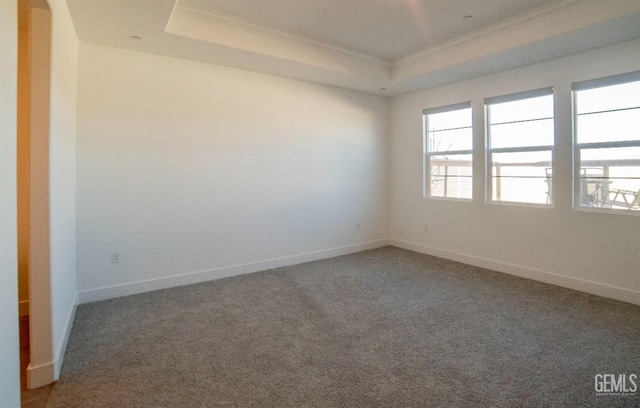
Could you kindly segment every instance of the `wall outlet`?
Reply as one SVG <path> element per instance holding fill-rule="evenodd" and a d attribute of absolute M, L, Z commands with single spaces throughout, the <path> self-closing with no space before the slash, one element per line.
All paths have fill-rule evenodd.
<path fill-rule="evenodd" d="M 356 223 L 356 230 L 359 231 L 361 230 L 361 223 Z"/>
<path fill-rule="evenodd" d="M 428 224 L 424 224 L 423 226 L 423 230 L 426 234 L 429 230 L 429 228 Z"/>
<path fill-rule="evenodd" d="M 111 255 L 111 263 L 119 263 L 120 261 L 120 253 L 116 252 L 112 252 Z"/>

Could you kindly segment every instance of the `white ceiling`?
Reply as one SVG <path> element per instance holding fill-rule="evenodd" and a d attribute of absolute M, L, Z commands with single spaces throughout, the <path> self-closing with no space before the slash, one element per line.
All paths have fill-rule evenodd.
<path fill-rule="evenodd" d="M 180 6 L 213 14 L 224 14 L 239 19 L 266 26 L 354 51 L 390 60 L 410 55 L 449 40 L 553 2 L 558 0 L 270 0 L 254 1 L 222 0 L 180 0 Z M 473 17 L 464 19 L 468 14 Z"/>
<path fill-rule="evenodd" d="M 633 0 L 67 0 L 79 40 L 284 76 L 385 95 L 394 95 L 537 62 L 640 37 L 640 1 Z M 131 36 L 143 37 L 136 41 Z"/>

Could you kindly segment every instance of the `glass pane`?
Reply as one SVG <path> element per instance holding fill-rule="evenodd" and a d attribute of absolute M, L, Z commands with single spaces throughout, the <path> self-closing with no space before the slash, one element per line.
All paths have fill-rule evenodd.
<path fill-rule="evenodd" d="M 553 95 L 546 95 L 544 96 L 504 103 L 488 105 L 490 122 L 492 124 L 543 118 L 551 118 L 554 116 Z"/>
<path fill-rule="evenodd" d="M 547 119 L 538 121 L 524 122 L 519 122 L 507 124 L 493 125 L 490 128 L 491 148 L 535 146 L 552 146 L 554 143 L 554 123 L 553 119 Z"/>
<path fill-rule="evenodd" d="M 551 200 L 552 172 L 551 174 L 552 154 L 550 150 L 540 152 L 496 153 L 491 155 L 492 161 L 492 200 L 499 201 L 544 204 L 550 204 Z"/>
<path fill-rule="evenodd" d="M 459 198 L 472 199 L 472 155 L 439 155 L 430 157 L 430 196 L 435 197 Z"/>
<path fill-rule="evenodd" d="M 580 114 L 628 108 L 633 107 L 640 107 L 640 81 L 610 86 L 579 91 L 576 91 L 574 96 L 576 103 L 576 113 Z"/>
<path fill-rule="evenodd" d="M 471 108 L 465 108 L 452 111 L 430 114 L 427 115 L 427 129 L 429 132 L 447 129 L 466 127 L 472 127 L 472 117 Z"/>
<path fill-rule="evenodd" d="M 472 150 L 472 130 L 469 126 L 469 128 L 451 130 L 428 132 L 428 141 L 427 152 L 442 152 L 458 150 Z"/>
<path fill-rule="evenodd" d="M 583 149 L 580 152 L 580 206 L 636 210 L 640 210 L 640 147 L 619 148 Z"/>
<path fill-rule="evenodd" d="M 635 140 L 640 139 L 640 107 L 636 109 L 583 115 L 577 116 L 576 126 L 577 138 L 578 143 L 602 142 Z"/>

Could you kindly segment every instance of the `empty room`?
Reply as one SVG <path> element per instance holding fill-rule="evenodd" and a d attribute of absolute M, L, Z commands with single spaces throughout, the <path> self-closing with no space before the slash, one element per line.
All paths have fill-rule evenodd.
<path fill-rule="evenodd" d="M 0 407 L 541 407 L 558 406 L 639 407 L 640 399 L 640 0 L 0 0 Z"/>

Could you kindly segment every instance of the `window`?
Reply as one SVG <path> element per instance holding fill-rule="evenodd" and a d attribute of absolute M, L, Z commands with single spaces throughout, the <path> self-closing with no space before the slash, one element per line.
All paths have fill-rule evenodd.
<path fill-rule="evenodd" d="M 473 144 L 471 103 L 462 103 L 423 111 L 424 139 L 424 172 L 425 176 L 424 189 L 424 197 L 430 197 L 472 199 L 472 156 Z"/>
<path fill-rule="evenodd" d="M 634 211 L 640 211 L 640 72 L 627 74 L 573 84 L 574 118 L 574 157 L 575 163 L 574 175 L 575 206 L 579 207 Z"/>
<path fill-rule="evenodd" d="M 553 174 L 552 170 L 554 139 L 554 105 L 552 88 L 486 99 L 487 147 L 487 173 L 488 177 L 487 188 L 490 201 L 519 203 L 552 204 L 552 186 Z"/>

